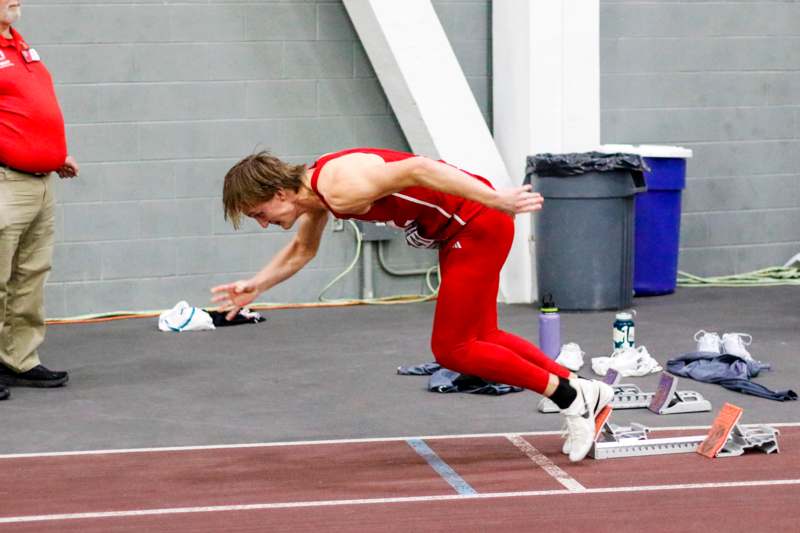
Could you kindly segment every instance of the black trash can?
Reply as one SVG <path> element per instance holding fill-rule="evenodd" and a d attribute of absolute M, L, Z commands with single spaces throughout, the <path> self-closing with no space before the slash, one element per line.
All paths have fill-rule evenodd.
<path fill-rule="evenodd" d="M 631 154 L 588 152 L 572 154 L 541 154 L 529 157 L 526 172 L 526 183 L 537 177 L 533 188 L 545 198 L 544 208 L 534 216 L 535 258 L 538 294 L 551 294 L 562 310 L 602 310 L 627 308 L 632 305 L 635 216 L 633 195 L 646 190 L 643 172 L 646 168 L 640 156 Z"/>

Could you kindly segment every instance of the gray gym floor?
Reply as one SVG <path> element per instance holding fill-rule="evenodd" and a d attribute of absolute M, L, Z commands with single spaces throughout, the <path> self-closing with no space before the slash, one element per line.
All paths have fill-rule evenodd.
<path fill-rule="evenodd" d="M 497 397 L 462 394 L 436 394 L 425 391 L 427 377 L 397 376 L 395 367 L 430 361 L 429 338 L 434 303 L 271 311 L 266 323 L 179 334 L 158 332 L 155 319 L 135 319 L 100 324 L 51 326 L 41 352 L 44 364 L 72 372 L 68 387 L 49 390 L 13 388 L 11 400 L 0 402 L 0 453 L 14 453 L 353 438 L 558 430 L 561 416 L 536 412 L 539 396 L 528 391 Z M 750 350 L 756 359 L 772 363 L 774 370 L 755 379 L 769 388 L 800 390 L 800 287 L 725 289 L 679 289 L 674 295 L 635 299 L 637 339 L 661 363 L 694 347 L 693 334 L 698 330 L 748 332 L 755 338 Z M 744 408 L 743 423 L 800 422 L 800 402 L 783 403 L 735 393 L 718 386 L 682 379 L 678 389 L 699 391 L 718 409 L 726 400 Z M 613 312 L 562 314 L 562 341 L 578 342 L 588 355 L 581 375 L 592 376 L 588 357 L 610 354 Z M 615 423 L 637 421 L 653 427 L 710 424 L 714 412 L 661 416 L 639 409 L 614 412 Z M 530 306 L 500 305 L 500 326 L 535 341 L 537 337 L 537 312 Z M 646 390 L 655 390 L 658 376 L 624 379 Z"/>

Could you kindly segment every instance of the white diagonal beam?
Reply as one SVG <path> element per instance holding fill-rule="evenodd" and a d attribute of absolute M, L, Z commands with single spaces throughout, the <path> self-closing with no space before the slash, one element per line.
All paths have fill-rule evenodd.
<path fill-rule="evenodd" d="M 497 187 L 511 187 L 512 181 L 430 0 L 344 0 L 344 4 L 411 148 L 415 153 L 445 160 L 455 165 L 486 177 Z M 531 300 L 531 273 L 528 243 L 530 236 L 530 217 L 526 215 L 517 218 L 514 245 L 501 274 L 500 299 L 507 302 L 527 302 Z M 512 163 L 522 169 L 525 162 L 523 158 Z"/>

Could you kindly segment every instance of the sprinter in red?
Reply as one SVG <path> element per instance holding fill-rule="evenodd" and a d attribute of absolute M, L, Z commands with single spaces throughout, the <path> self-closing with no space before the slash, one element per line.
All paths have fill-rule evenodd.
<path fill-rule="evenodd" d="M 265 152 L 246 157 L 229 170 L 224 180 L 223 197 L 225 215 L 238 228 L 242 214 L 256 220 L 265 229 L 272 223 L 288 230 L 299 223 L 293 239 L 253 278 L 213 287 L 213 300 L 230 310 L 229 318 L 263 292 L 295 274 L 315 256 L 330 212 L 337 218 L 381 222 L 403 229 L 410 246 L 438 249 L 441 275 L 431 343 L 438 364 L 458 372 L 529 389 L 553 399 L 566 417 L 567 437 L 563 450 L 573 462 L 584 459 L 594 440 L 594 417 L 614 397 L 611 387 L 600 382 L 578 378 L 569 370 L 555 363 L 531 342 L 498 328 L 496 300 L 499 286 L 499 275 L 514 238 L 514 214 L 541 210 L 544 199 L 528 185 L 497 190 L 486 179 L 443 162 L 408 153 L 372 148 L 358 148 L 327 154 L 310 166 L 288 164 Z"/>

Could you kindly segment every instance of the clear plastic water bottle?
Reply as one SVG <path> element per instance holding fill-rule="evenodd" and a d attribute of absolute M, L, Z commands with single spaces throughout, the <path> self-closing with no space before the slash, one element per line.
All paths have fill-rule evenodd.
<path fill-rule="evenodd" d="M 539 330 L 539 347 L 544 353 L 554 360 L 558 357 L 561 345 L 560 330 L 560 316 L 551 294 L 546 294 L 542 301 L 538 320 Z"/>
<path fill-rule="evenodd" d="M 621 312 L 616 314 L 614 323 L 613 324 L 613 342 L 614 350 L 622 349 L 627 347 L 634 348 L 635 346 L 635 326 L 632 313 L 627 312 Z"/>

